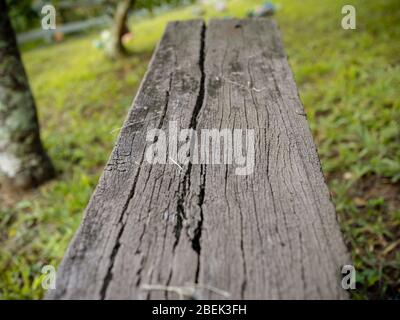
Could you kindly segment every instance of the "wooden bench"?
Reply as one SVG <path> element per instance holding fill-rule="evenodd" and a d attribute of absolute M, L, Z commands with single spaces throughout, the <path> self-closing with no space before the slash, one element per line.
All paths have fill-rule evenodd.
<path fill-rule="evenodd" d="M 50 299 L 175 299 L 179 297 L 199 299 L 326 299 L 347 298 L 347 293 L 341 286 L 341 266 L 351 263 L 338 226 L 336 214 L 321 169 L 320 163 L 293 77 L 284 52 L 276 24 L 271 19 L 250 19 L 246 20 L 211 20 L 207 26 L 200 20 L 169 23 L 155 53 L 103 174 L 86 210 L 84 218 L 58 270 L 55 290 L 50 290 L 46 297 Z M 171 134 L 171 123 L 177 124 L 179 130 L 191 128 L 198 132 L 204 129 L 254 129 L 254 169 L 240 175 L 233 164 L 181 163 L 169 156 L 168 164 L 147 162 L 148 133 L 155 128 Z"/>

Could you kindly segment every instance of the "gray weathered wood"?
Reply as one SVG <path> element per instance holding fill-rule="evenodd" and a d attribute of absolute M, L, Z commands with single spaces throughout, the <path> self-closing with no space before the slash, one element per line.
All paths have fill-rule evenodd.
<path fill-rule="evenodd" d="M 336 215 L 323 176 L 317 153 L 275 23 L 269 19 L 246 20 L 212 20 L 206 29 L 201 21 L 174 22 L 169 24 L 157 49 L 109 161 L 85 213 L 85 217 L 62 262 L 57 275 L 57 288 L 46 296 L 51 299 L 174 299 L 182 292 L 186 297 L 220 299 L 227 293 L 234 299 L 304 299 L 347 298 L 347 293 L 341 287 L 340 268 L 350 262 L 336 219 Z M 168 133 L 170 121 L 177 121 L 180 129 L 255 129 L 255 159 L 254 174 L 236 175 L 232 165 L 192 164 L 178 166 L 174 164 L 150 164 L 145 161 L 146 133 L 152 128 L 160 128 Z"/>

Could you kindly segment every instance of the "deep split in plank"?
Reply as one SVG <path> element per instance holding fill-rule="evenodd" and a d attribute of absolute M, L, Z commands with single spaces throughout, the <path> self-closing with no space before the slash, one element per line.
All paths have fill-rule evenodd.
<path fill-rule="evenodd" d="M 341 286 L 341 266 L 351 263 L 345 247 L 308 124 L 275 22 L 270 19 L 250 19 L 246 20 L 211 20 L 207 26 L 199 20 L 169 23 L 154 55 L 103 174 L 86 210 L 83 220 L 58 270 L 56 288 L 48 293 L 48 299 L 174 299 L 178 298 L 209 299 L 338 299 L 347 297 L 347 293 Z M 146 158 L 148 132 L 155 129 L 169 134 L 171 121 L 181 130 L 233 129 L 254 130 L 254 168 L 250 174 L 237 174 L 235 165 L 184 162 L 172 157 L 175 163 L 149 163 Z"/>

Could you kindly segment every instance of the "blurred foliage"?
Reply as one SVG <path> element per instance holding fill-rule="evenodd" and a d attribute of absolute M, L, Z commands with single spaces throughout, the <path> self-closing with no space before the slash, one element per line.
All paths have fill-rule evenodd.
<path fill-rule="evenodd" d="M 100 0 L 96 1 L 86 0 L 53 0 L 49 1 L 41 0 L 6 0 L 9 8 L 9 13 L 13 26 L 17 33 L 27 31 L 31 29 L 40 27 L 41 9 L 45 4 L 51 4 L 55 6 L 57 15 L 57 23 L 63 23 L 87 19 L 107 14 L 112 16 L 114 7 L 119 0 Z M 183 5 L 191 4 L 195 0 L 135 0 L 132 11 L 133 13 L 137 10 L 145 10 L 152 14 L 155 8 L 167 8 L 171 9 Z"/>
<path fill-rule="evenodd" d="M 400 2 L 396 0 L 365 1 L 359 0 L 351 1 L 357 10 L 357 30 L 343 30 L 340 26 L 342 6 L 348 2 L 341 0 L 320 1 L 316 0 L 281 0 L 276 2 L 278 10 L 275 16 L 282 32 L 285 46 L 307 114 L 336 207 L 346 242 L 351 250 L 357 273 L 357 289 L 352 292 L 353 298 L 400 298 L 400 105 L 398 89 L 400 82 Z M 22 54 L 38 105 L 44 142 L 59 172 L 59 177 L 11 206 L 0 204 L 0 296 L 5 299 L 37 299 L 42 297 L 40 268 L 45 264 L 58 264 L 71 238 L 79 224 L 85 207 L 117 137 L 110 131 L 121 127 L 137 87 L 146 69 L 152 50 L 162 33 L 167 21 L 200 17 L 242 17 L 262 1 L 234 0 L 227 4 L 227 11 L 217 12 L 213 5 L 204 6 L 204 10 L 198 10 L 199 4 L 164 12 L 153 17 L 135 18 L 132 23 L 134 37 L 128 45 L 133 56 L 113 63 L 90 45 L 96 34 L 67 39 L 60 44 L 30 49 Z"/>
<path fill-rule="evenodd" d="M 32 5 L 34 0 L 6 0 L 9 10 L 9 16 L 12 22 L 14 28 L 16 32 L 20 32 L 28 30 L 34 27 L 38 27 L 40 25 L 39 18 L 39 13 L 33 9 Z"/>

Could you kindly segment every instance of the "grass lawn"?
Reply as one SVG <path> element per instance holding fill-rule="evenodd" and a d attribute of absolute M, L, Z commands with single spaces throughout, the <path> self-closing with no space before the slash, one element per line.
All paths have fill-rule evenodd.
<path fill-rule="evenodd" d="M 357 30 L 345 30 L 341 28 L 341 7 L 349 1 L 338 0 L 277 0 L 278 10 L 275 16 L 282 32 L 285 46 L 308 117 L 347 243 L 351 251 L 357 274 L 357 289 L 352 292 L 353 298 L 400 298 L 400 101 L 399 97 L 400 73 L 400 4 L 399 0 L 351 1 L 357 10 Z M 121 126 L 149 61 L 153 49 L 161 35 L 168 20 L 193 18 L 193 6 L 174 10 L 149 19 L 142 19 L 133 23 L 134 39 L 128 44 L 133 56 L 116 62 L 108 61 L 100 50 L 93 48 L 92 41 L 99 35 L 91 34 L 66 39 L 63 43 L 25 50 L 23 56 L 39 111 L 43 140 L 59 173 L 58 178 L 35 191 L 24 195 L 1 195 L 0 206 L 0 299 L 40 299 L 44 293 L 41 287 L 41 267 L 46 264 L 58 265 L 69 242 L 80 222 L 85 207 L 113 146 L 117 133 L 110 132 Z M 227 11 L 218 13 L 208 6 L 205 17 L 220 16 L 242 17 L 260 1 L 234 0 L 229 2 Z"/>

